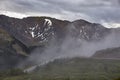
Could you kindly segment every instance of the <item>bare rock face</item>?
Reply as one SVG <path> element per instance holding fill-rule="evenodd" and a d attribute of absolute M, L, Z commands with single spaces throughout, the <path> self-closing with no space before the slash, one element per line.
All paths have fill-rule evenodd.
<path fill-rule="evenodd" d="M 89 41 L 95 41 L 100 40 L 107 36 L 111 31 L 110 29 L 106 28 L 103 26 L 99 24 L 93 23 L 88 22 L 84 20 L 77 20 L 75 21 L 70 24 L 72 32 L 73 32 L 73 36 L 75 36 L 81 39 L 83 39 Z"/>

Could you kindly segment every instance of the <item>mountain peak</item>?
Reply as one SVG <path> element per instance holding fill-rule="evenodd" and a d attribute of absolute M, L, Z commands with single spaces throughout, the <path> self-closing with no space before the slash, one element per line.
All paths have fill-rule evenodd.
<path fill-rule="evenodd" d="M 95 40 L 99 40 L 106 36 L 110 31 L 106 28 L 99 24 L 93 23 L 91 23 L 85 20 L 81 19 L 71 22 L 69 21 L 61 20 L 49 17 L 41 16 L 43 17 L 28 17 L 21 19 L 12 18 L 5 16 L 5 20 L 4 17 L 0 18 L 0 25 L 12 35 L 27 46 L 36 46 L 41 44 L 42 43 L 51 42 L 49 41 L 53 38 L 61 39 L 65 37 L 67 32 L 70 27 L 67 27 L 72 25 L 71 31 L 70 35 L 76 36 L 78 38 L 83 39 L 89 41 Z M 2 14 L 1 16 L 3 16 Z"/>
<path fill-rule="evenodd" d="M 87 21 L 82 19 L 77 20 L 73 21 L 73 23 L 80 23 L 85 24 L 89 24 L 91 23 Z"/>

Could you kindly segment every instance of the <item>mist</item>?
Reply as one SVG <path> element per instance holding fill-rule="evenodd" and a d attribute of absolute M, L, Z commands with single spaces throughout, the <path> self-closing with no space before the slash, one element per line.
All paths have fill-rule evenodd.
<path fill-rule="evenodd" d="M 90 42 L 85 40 L 79 39 L 69 36 L 66 37 L 61 44 L 56 44 L 56 41 L 52 41 L 50 45 L 46 47 L 46 48 L 42 53 L 41 48 L 38 48 L 33 51 L 30 56 L 28 60 L 28 61 L 32 61 L 36 64 L 42 65 L 40 64 L 45 64 L 56 59 L 64 58 L 68 58 L 81 57 L 88 58 L 92 56 L 94 53 L 95 55 L 95 52 L 100 50 L 109 48 L 120 47 L 120 38 L 114 33 L 112 33 L 110 34 L 106 37 L 103 39 L 99 41 L 95 41 L 94 43 L 94 41 Z"/>

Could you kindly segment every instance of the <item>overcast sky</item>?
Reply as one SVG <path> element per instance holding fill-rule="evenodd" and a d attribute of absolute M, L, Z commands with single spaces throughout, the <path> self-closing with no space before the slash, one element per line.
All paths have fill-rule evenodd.
<path fill-rule="evenodd" d="M 25 16 L 47 16 L 54 17 L 60 19 L 65 19 L 73 21 L 73 20 L 80 19 L 84 19 L 93 22 L 101 23 L 106 26 L 109 26 L 116 27 L 120 26 L 120 0 L 0 0 L 0 14 L 5 14 L 5 13 L 12 16 L 24 17 Z M 11 13 L 13 14 L 10 14 Z"/>

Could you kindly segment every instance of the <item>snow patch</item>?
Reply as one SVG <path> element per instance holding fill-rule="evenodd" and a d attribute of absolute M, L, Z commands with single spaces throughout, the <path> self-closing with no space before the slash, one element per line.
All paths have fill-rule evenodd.
<path fill-rule="evenodd" d="M 37 28 L 38 28 L 39 25 L 38 24 L 34 27 Z"/>
<path fill-rule="evenodd" d="M 35 37 L 34 32 L 32 31 L 30 32 L 33 38 Z"/>
<path fill-rule="evenodd" d="M 37 23 L 35 27 L 30 27 L 29 29 L 30 31 L 29 32 L 33 38 L 36 37 L 35 32 L 35 31 L 38 27 L 39 25 Z M 26 33 L 28 32 L 26 31 L 25 31 Z"/>
<path fill-rule="evenodd" d="M 80 33 L 82 33 L 83 32 L 80 28 Z"/>
<path fill-rule="evenodd" d="M 25 33 L 28 33 L 26 30 Z"/>
<path fill-rule="evenodd" d="M 45 19 L 44 26 L 46 25 L 51 26 L 52 26 L 52 21 L 49 19 Z"/>
<path fill-rule="evenodd" d="M 31 28 L 33 27 L 28 28 L 33 31 L 34 29 L 35 31 L 35 27 Z"/>

